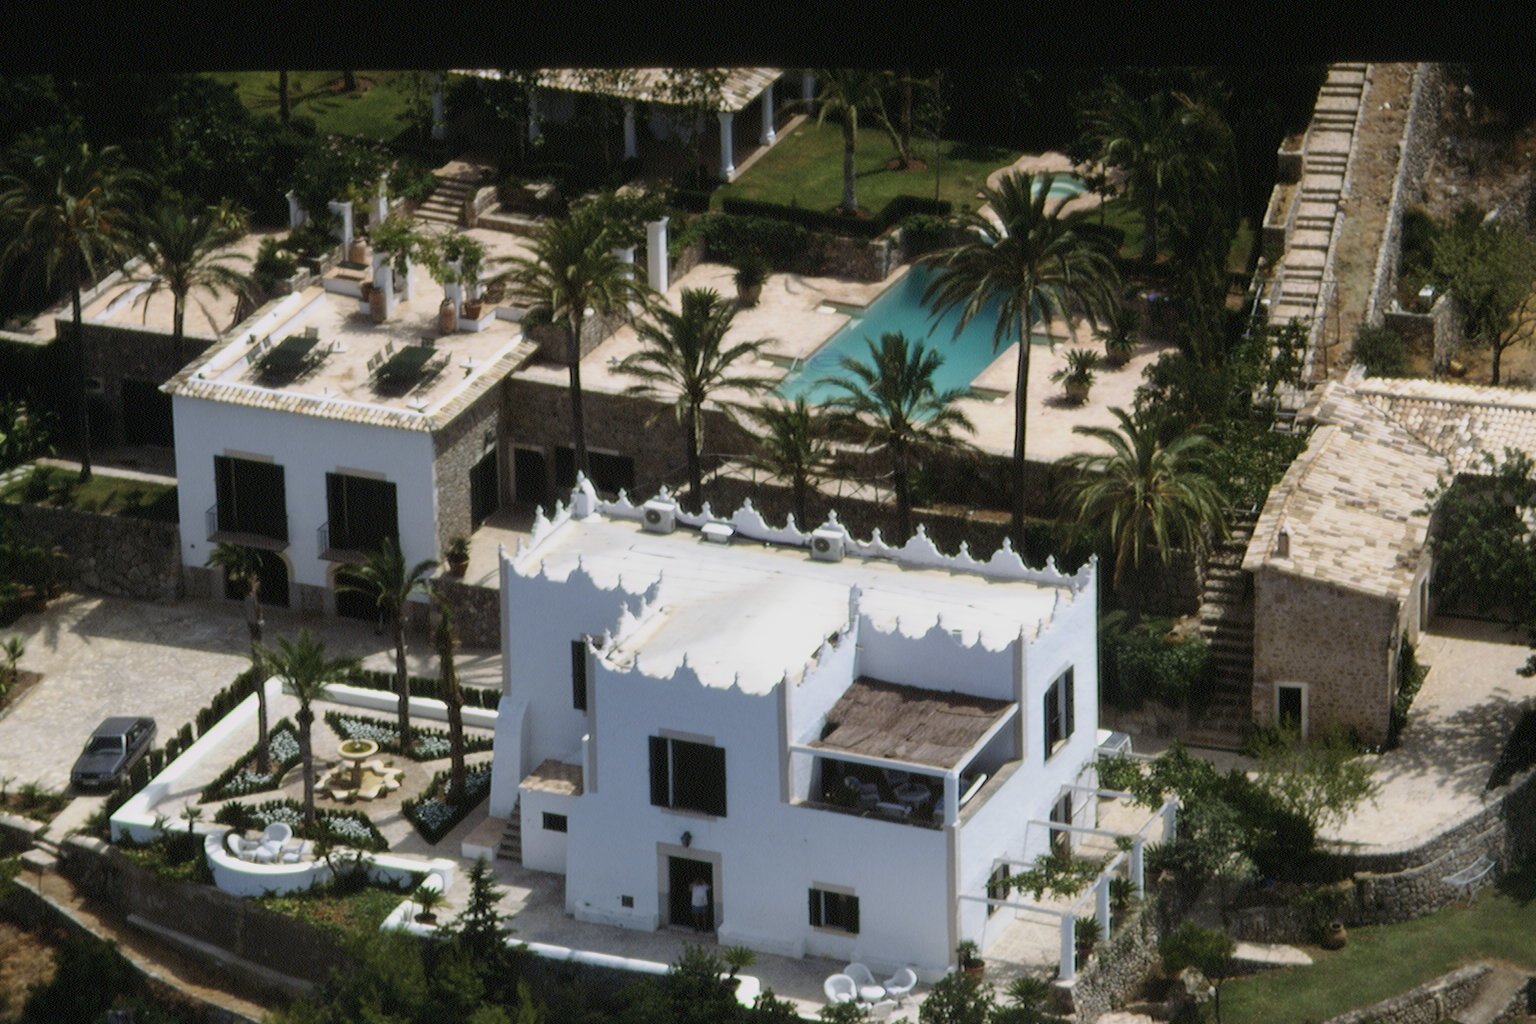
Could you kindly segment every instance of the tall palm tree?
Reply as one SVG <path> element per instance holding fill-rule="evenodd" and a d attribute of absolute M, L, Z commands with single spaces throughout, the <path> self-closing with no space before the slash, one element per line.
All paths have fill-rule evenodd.
<path fill-rule="evenodd" d="M 463 802 L 466 772 L 463 713 L 464 700 L 455 666 L 454 651 L 458 638 L 451 607 L 435 589 L 433 599 L 438 612 L 438 621 L 433 634 L 434 645 L 438 654 L 440 673 L 440 691 L 446 706 L 451 758 L 448 803 L 457 806 Z"/>
<path fill-rule="evenodd" d="M 809 504 L 810 478 L 828 467 L 831 457 L 826 421 L 814 415 L 802 395 L 792 403 L 780 399 L 773 404 L 752 409 L 750 415 L 762 430 L 758 435 L 758 450 L 749 456 L 750 461 L 772 475 L 789 481 L 792 489 L 797 526 L 806 530 L 810 525 Z"/>
<path fill-rule="evenodd" d="M 506 283 L 514 300 L 547 314 L 551 320 L 567 327 L 566 351 L 572 407 L 573 444 L 577 470 L 590 477 L 580 373 L 580 337 L 589 310 L 599 315 L 619 314 L 630 317 L 631 303 L 646 304 L 650 289 L 634 275 L 634 268 L 614 254 L 613 247 L 619 243 L 598 208 L 603 204 L 594 204 L 574 210 L 569 218 L 546 220 L 531 241 L 532 256 L 511 258 L 511 267 L 495 278 Z"/>
<path fill-rule="evenodd" d="M 1099 165 L 1125 170 L 1127 195 L 1141 210 L 1144 230 L 1142 260 L 1149 264 L 1157 258 L 1160 234 L 1159 219 L 1167 204 L 1176 197 L 1195 192 L 1221 190 L 1220 182 L 1235 171 L 1235 150 L 1212 145 L 1209 107 L 1184 97 L 1160 93 L 1139 101 L 1118 83 L 1110 80 L 1098 98 L 1080 113 L 1081 141 Z"/>
<path fill-rule="evenodd" d="M 705 405 L 711 402 L 730 416 L 733 406 L 715 399 L 718 392 L 731 387 L 745 394 L 756 394 L 773 388 L 775 381 L 749 373 L 732 372 L 733 366 L 746 359 L 755 358 L 769 338 L 726 344 L 725 338 L 733 323 L 737 305 L 712 289 L 685 289 L 681 294 L 681 310 L 675 311 L 658 303 L 651 318 L 636 325 L 642 347 L 624 359 L 616 370 L 639 380 L 627 390 L 630 394 L 670 400 L 684 429 L 691 502 L 697 509 L 702 499 L 701 453 L 703 442 Z"/>
<path fill-rule="evenodd" d="M 396 656 L 396 692 L 398 699 L 397 722 L 402 750 L 410 750 L 412 744 L 409 715 L 409 679 L 407 661 L 406 625 L 410 597 L 417 592 L 428 593 L 429 578 L 438 563 L 428 558 L 408 568 L 398 542 L 386 536 L 377 550 L 368 553 L 363 563 L 352 568 L 338 579 L 338 590 L 365 594 L 372 598 L 391 628 Z"/>
<path fill-rule="evenodd" d="M 223 290 L 248 295 L 254 286 L 251 277 L 228 264 L 249 259 L 247 255 L 228 250 L 244 233 L 239 217 L 229 206 L 201 208 L 177 196 L 164 199 L 137 227 L 135 250 L 143 259 L 143 269 L 151 282 L 141 298 L 147 318 L 149 300 L 160 290 L 169 291 L 173 298 L 173 350 L 178 370 L 184 365 L 184 323 L 187 300 L 196 290 L 217 298 Z M 222 334 L 211 312 L 201 299 L 194 299 L 216 334 Z"/>
<path fill-rule="evenodd" d="M 851 435 L 860 437 L 869 449 L 883 448 L 889 460 L 897 509 L 898 544 L 912 536 L 910 475 L 923 449 L 963 447 L 964 442 L 955 435 L 956 430 L 974 431 L 971 421 L 952 404 L 965 395 L 965 389 L 938 390 L 933 377 L 944 359 L 938 351 L 910 341 L 901 332 L 884 333 L 878 346 L 868 338 L 869 362 L 846 355 L 838 361 L 845 375 L 824 377 L 821 382 L 845 391 L 827 401 Z"/>
<path fill-rule="evenodd" d="M 222 542 L 215 545 L 205 564 L 222 569 L 227 580 L 246 587 L 245 605 L 253 669 L 259 670 L 260 666 L 258 653 L 262 639 L 263 621 L 260 599 L 260 557 L 255 549 L 246 546 Z M 255 690 L 258 701 L 257 769 L 264 772 L 269 768 L 268 706 L 264 679 L 258 679 Z"/>
<path fill-rule="evenodd" d="M 1015 172 L 1003 177 L 996 188 L 982 188 L 980 196 L 995 220 L 979 212 L 965 212 L 961 221 L 969 238 L 954 247 L 923 256 L 921 261 L 937 268 L 922 298 L 938 313 L 959 306 L 956 335 L 992 302 L 997 301 L 994 350 L 1017 341 L 1012 505 L 1010 534 L 1015 550 L 1023 551 L 1027 409 L 1031 348 L 1028 325 L 1036 319 L 1045 334 L 1057 317 L 1071 325 L 1082 312 L 1095 324 L 1105 323 L 1116 307 L 1120 284 L 1110 244 L 1099 234 L 1080 231 L 1080 219 L 1059 217 L 1064 198 L 1048 211 L 1047 202 L 1055 175 Z"/>
<path fill-rule="evenodd" d="M 820 126 L 831 112 L 840 118 L 844 145 L 843 160 L 843 191 L 839 209 L 848 214 L 857 214 L 854 163 L 859 112 L 863 110 L 874 114 L 880 124 L 889 124 L 884 112 L 883 91 L 891 80 L 890 72 L 853 68 L 822 68 L 815 71 L 820 90 L 814 102 L 818 105 L 817 122 Z"/>
<path fill-rule="evenodd" d="M 307 826 L 315 825 L 315 806 L 314 799 L 315 777 L 310 730 L 314 720 L 312 702 L 323 697 L 327 685 L 345 678 L 360 668 L 358 659 L 350 657 L 328 658 L 322 641 L 307 629 L 301 629 L 296 643 L 284 637 L 278 637 L 276 650 L 258 646 L 258 656 L 265 674 L 278 676 L 299 701 L 300 707 L 296 717 L 304 783 L 304 821 Z"/>
<path fill-rule="evenodd" d="M 72 324 L 71 337 L 76 378 L 75 413 L 82 483 L 90 480 L 92 474 L 85 359 L 81 329 L 81 291 L 110 263 L 118 263 L 130 251 L 137 206 L 136 190 L 144 183 L 141 175 L 123 167 L 119 148 L 110 145 L 97 150 L 84 141 L 54 141 L 32 146 L 0 180 L 0 226 L 10 239 L 0 258 L 0 271 L 22 266 L 41 275 L 49 288 L 62 284 L 71 295 Z"/>
<path fill-rule="evenodd" d="M 1106 453 L 1077 453 L 1063 460 L 1062 466 L 1076 472 L 1064 482 L 1066 518 L 1083 530 L 1098 533 L 1114 550 L 1113 586 L 1120 591 L 1130 574 L 1137 575 L 1154 554 L 1166 566 L 1176 548 L 1204 548 L 1212 534 L 1225 531 L 1223 494 L 1215 480 L 1205 472 L 1205 461 L 1214 453 L 1214 443 L 1199 431 L 1187 431 L 1165 444 L 1162 439 L 1163 422 L 1159 417 L 1133 416 L 1119 407 L 1112 408 L 1120 429 L 1096 426 L 1077 426 L 1074 432 L 1101 440 L 1110 450 Z M 1132 616 L 1140 609 L 1139 585 L 1131 588 Z"/>

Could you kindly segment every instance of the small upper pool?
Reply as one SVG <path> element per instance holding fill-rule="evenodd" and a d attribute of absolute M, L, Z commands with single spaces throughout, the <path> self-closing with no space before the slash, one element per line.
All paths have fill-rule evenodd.
<path fill-rule="evenodd" d="M 865 338 L 878 342 L 882 334 L 900 331 L 911 341 L 919 341 L 939 352 L 944 359 L 934 376 L 938 390 L 968 389 L 976 377 L 1000 354 L 993 347 L 998 301 L 989 302 L 956 338 L 953 332 L 960 315 L 958 306 L 936 320 L 921 299 L 935 272 L 929 267 L 915 267 L 803 361 L 797 364 L 779 385 L 778 392 L 790 400 L 803 396 L 811 404 L 822 404 L 846 391 L 822 382 L 823 377 L 842 374 L 839 362 L 846 355 L 867 363 L 870 357 Z M 1046 344 L 1045 335 L 1031 335 L 1035 343 Z"/>

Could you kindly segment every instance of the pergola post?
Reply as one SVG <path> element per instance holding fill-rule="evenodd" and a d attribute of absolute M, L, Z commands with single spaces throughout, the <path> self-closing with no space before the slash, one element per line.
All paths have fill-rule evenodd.
<path fill-rule="evenodd" d="M 530 87 L 528 93 L 528 137 L 530 142 L 537 142 L 540 134 L 538 112 L 538 93 L 536 87 Z"/>
<path fill-rule="evenodd" d="M 814 113 L 815 85 L 815 74 L 809 69 L 805 69 L 802 74 L 802 100 L 808 114 Z"/>
<path fill-rule="evenodd" d="M 647 224 L 648 282 L 651 288 L 659 293 L 665 293 L 668 286 L 668 217 L 664 216 Z"/>
<path fill-rule="evenodd" d="M 298 199 L 295 192 L 290 190 L 285 194 L 288 204 L 290 229 L 295 229 L 301 226 L 307 218 L 305 212 Z"/>
<path fill-rule="evenodd" d="M 624 117 L 623 128 L 624 150 L 625 159 L 635 159 L 638 155 L 636 124 L 636 109 L 634 101 L 627 101 L 623 103 Z"/>
<path fill-rule="evenodd" d="M 354 232 L 352 203 L 348 201 L 332 201 L 327 204 L 329 210 L 339 216 L 340 224 L 338 228 L 340 243 L 343 249 L 349 248 L 352 242 Z"/>
<path fill-rule="evenodd" d="M 1075 927 L 1076 917 L 1071 914 L 1065 914 L 1061 917 L 1059 926 L 1060 936 L 1060 951 L 1059 974 L 1060 979 L 1064 981 L 1072 981 L 1075 977 Z"/>
<path fill-rule="evenodd" d="M 733 160 L 733 144 L 732 125 L 734 116 L 733 112 L 721 111 L 717 115 L 720 126 L 720 175 L 727 182 L 734 180 L 735 170 Z"/>
<path fill-rule="evenodd" d="M 1130 876 L 1135 888 L 1138 897 L 1145 897 L 1144 845 L 1145 841 L 1143 837 L 1137 835 L 1133 840 L 1130 855 Z"/>
<path fill-rule="evenodd" d="M 1177 813 L 1177 805 L 1171 801 L 1166 804 L 1163 812 L 1164 824 L 1164 833 L 1162 839 L 1162 843 L 1171 843 L 1176 837 Z"/>
<path fill-rule="evenodd" d="M 443 87 L 443 76 L 436 73 L 433 77 L 431 138 L 435 140 L 441 140 L 445 138 L 446 127 L 444 110 Z"/>
<path fill-rule="evenodd" d="M 375 196 L 372 214 L 373 222 L 372 226 L 375 227 L 383 223 L 388 216 L 389 208 L 387 188 L 387 174 L 381 174 L 379 179 L 378 188 Z"/>
<path fill-rule="evenodd" d="M 1111 935 L 1111 924 L 1109 890 L 1110 875 L 1101 873 L 1095 884 L 1095 912 L 1099 926 L 1101 940 L 1108 940 Z"/>
<path fill-rule="evenodd" d="M 776 140 L 776 134 L 774 124 L 774 84 L 770 84 L 761 94 L 762 118 L 762 128 L 760 136 L 760 143 L 765 146 L 771 146 Z"/>
<path fill-rule="evenodd" d="M 952 825 L 958 822 L 959 801 L 960 793 L 958 772 L 951 771 L 944 774 L 944 790 L 943 794 L 945 813 L 945 825 Z"/>

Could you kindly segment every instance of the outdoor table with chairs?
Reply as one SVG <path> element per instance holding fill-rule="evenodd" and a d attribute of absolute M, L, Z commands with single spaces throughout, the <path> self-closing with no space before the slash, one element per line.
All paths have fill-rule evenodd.
<path fill-rule="evenodd" d="M 855 1002 L 864 1007 L 872 1020 L 886 1020 L 912 991 L 918 979 L 911 968 L 903 967 L 882 982 L 877 982 L 867 965 L 856 962 L 847 965 L 844 970 L 827 978 L 824 984 L 824 992 L 830 1004 Z"/>
<path fill-rule="evenodd" d="M 315 359 L 315 350 L 319 344 L 318 330 L 312 327 L 299 334 L 289 335 L 276 345 L 266 350 L 259 355 L 258 368 L 264 375 L 293 375 L 308 367 Z"/>
<path fill-rule="evenodd" d="M 243 835 L 233 829 L 227 834 L 226 843 L 229 852 L 239 860 L 259 864 L 296 864 L 311 857 L 313 845 L 309 840 L 294 840 L 291 827 L 285 823 L 273 822 L 260 834 L 259 838 Z"/>

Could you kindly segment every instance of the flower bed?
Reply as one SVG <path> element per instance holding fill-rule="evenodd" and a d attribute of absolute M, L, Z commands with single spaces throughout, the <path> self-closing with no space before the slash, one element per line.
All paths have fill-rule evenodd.
<path fill-rule="evenodd" d="M 460 685 L 460 691 L 466 708 L 477 708 L 495 710 L 498 706 L 501 694 L 500 688 Z M 345 679 L 349 685 L 395 693 L 395 673 L 364 669 Z M 443 699 L 440 680 L 435 678 L 410 676 L 408 680 L 411 696 L 439 700 Z"/>
<path fill-rule="evenodd" d="M 325 721 L 336 734 L 345 740 L 362 739 L 377 742 L 380 750 L 409 757 L 416 761 L 436 760 L 451 755 L 451 744 L 449 733 L 445 730 L 412 725 L 413 749 L 408 753 L 401 750 L 397 723 L 383 719 L 333 711 L 325 713 Z M 491 750 L 494 746 L 492 737 L 465 733 L 464 752 L 468 754 Z"/>
<path fill-rule="evenodd" d="M 290 825 L 298 837 L 316 840 L 326 840 L 373 852 L 386 850 L 389 844 L 365 813 L 355 810 L 317 809 L 317 828 L 313 830 L 303 828 L 303 807 L 297 800 L 285 799 L 249 805 L 233 800 L 220 808 L 214 821 L 240 829 L 262 829 L 274 822 L 283 822 Z"/>
<path fill-rule="evenodd" d="M 296 730 L 286 717 L 274 725 L 268 736 L 268 748 L 272 771 L 263 772 L 256 770 L 257 748 L 253 747 L 220 775 L 203 790 L 200 801 L 206 803 L 278 788 L 284 774 L 302 760 Z"/>
<path fill-rule="evenodd" d="M 450 774 L 447 770 L 437 773 L 421 797 L 412 798 L 402 804 L 401 811 L 428 843 L 436 844 L 467 816 L 489 793 L 491 781 L 491 764 L 467 767 L 465 781 L 465 800 L 459 805 L 449 804 L 446 798 Z"/>

